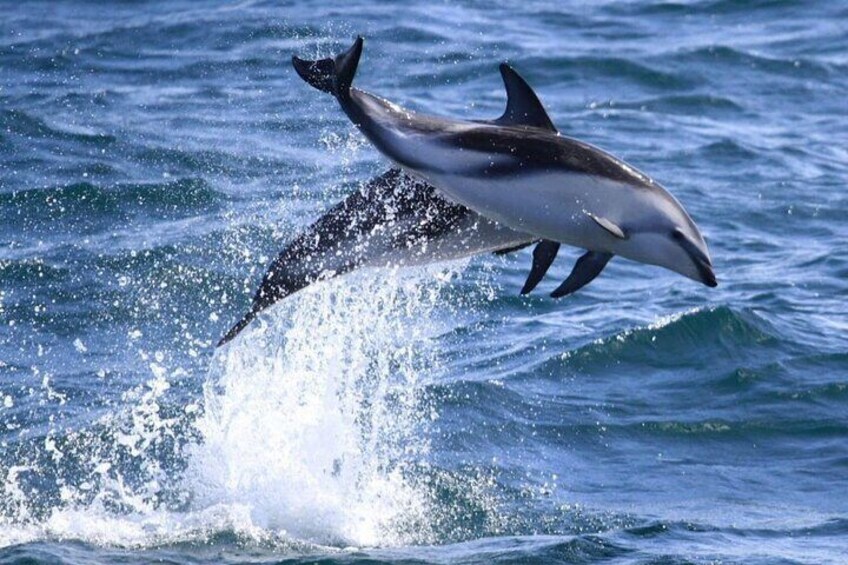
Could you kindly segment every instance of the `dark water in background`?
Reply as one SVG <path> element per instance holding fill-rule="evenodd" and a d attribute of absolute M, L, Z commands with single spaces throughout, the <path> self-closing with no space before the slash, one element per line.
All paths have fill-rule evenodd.
<path fill-rule="evenodd" d="M 478 2 L 238 4 L 0 2 L 0 561 L 148 562 L 433 561 L 844 563 L 848 541 L 848 196 L 848 8 L 843 2 L 715 1 L 675 2 L 521 3 L 521 8 Z M 713 291 L 665 271 L 616 259 L 591 287 L 566 300 L 516 296 L 529 266 L 529 252 L 414 270 L 368 271 L 318 286 L 282 303 L 231 348 L 216 352 L 211 346 L 245 309 L 260 272 L 288 238 L 356 185 L 386 166 L 329 100 L 299 82 L 287 63 L 292 54 L 329 56 L 361 32 L 368 40 L 356 84 L 408 106 L 440 114 L 490 119 L 504 104 L 496 63 L 508 59 L 530 80 L 563 132 L 600 145 L 649 173 L 682 200 L 708 238 L 721 285 Z M 580 251 L 566 251 L 540 288 L 549 291 L 566 276 Z"/>

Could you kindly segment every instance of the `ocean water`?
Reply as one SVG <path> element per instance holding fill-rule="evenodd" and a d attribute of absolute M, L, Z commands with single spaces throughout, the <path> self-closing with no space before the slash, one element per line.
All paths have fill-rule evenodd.
<path fill-rule="evenodd" d="M 848 558 L 848 8 L 841 1 L 723 0 L 560 2 L 349 2 L 0 3 L 0 563 L 174 563 L 494 563 L 845 563 Z M 407 269 L 370 269 L 312 287 L 280 303 L 227 349 L 213 345 L 244 311 L 264 269 L 287 239 L 387 164 L 349 123 L 332 99 L 304 86 L 289 66 L 290 55 L 327 56 L 347 47 L 358 33 L 367 41 L 356 84 L 409 107 L 442 115 L 485 119 L 500 115 L 505 100 L 496 64 L 507 59 L 528 79 L 563 132 L 601 146 L 649 173 L 683 202 L 708 239 L 720 286 L 711 290 L 667 271 L 616 259 L 593 284 L 566 300 L 548 299 L 581 252 L 565 248 L 537 292 L 519 297 L 531 252 Z"/>

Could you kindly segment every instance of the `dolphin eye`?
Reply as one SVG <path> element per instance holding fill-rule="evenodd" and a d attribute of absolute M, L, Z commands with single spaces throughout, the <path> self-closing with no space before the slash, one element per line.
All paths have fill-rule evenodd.
<path fill-rule="evenodd" d="M 678 241 L 681 241 L 685 239 L 685 235 L 684 234 L 680 228 L 675 228 L 672 232 L 672 238 Z"/>

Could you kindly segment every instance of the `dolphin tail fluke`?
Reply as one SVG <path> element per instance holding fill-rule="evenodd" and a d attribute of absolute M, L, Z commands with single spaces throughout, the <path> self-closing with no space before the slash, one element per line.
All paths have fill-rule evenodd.
<path fill-rule="evenodd" d="M 216 347 L 221 347 L 233 339 L 243 330 L 244 330 L 257 315 L 260 310 L 252 309 L 221 338 Z"/>
<path fill-rule="evenodd" d="M 301 59 L 296 56 L 292 57 L 292 63 L 296 71 L 301 78 L 316 89 L 332 94 L 337 97 L 346 96 L 350 88 L 357 69 L 363 46 L 363 38 L 358 36 L 352 47 L 345 52 L 338 55 L 334 58 L 329 58 L 313 61 Z"/>

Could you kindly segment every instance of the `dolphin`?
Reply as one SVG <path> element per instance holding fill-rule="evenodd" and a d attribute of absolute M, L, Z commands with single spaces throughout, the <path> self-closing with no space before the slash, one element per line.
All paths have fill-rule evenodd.
<path fill-rule="evenodd" d="M 518 232 L 532 234 L 545 241 L 548 251 L 560 243 L 586 249 L 569 276 L 552 294 L 555 298 L 569 294 L 593 281 L 615 254 L 642 263 L 660 266 L 714 288 L 717 284 L 709 253 L 701 233 L 681 204 L 661 185 L 627 163 L 590 144 L 559 134 L 534 91 L 510 65 L 499 65 L 507 95 L 506 112 L 495 121 L 456 120 L 418 113 L 351 86 L 363 48 L 363 39 L 358 36 L 351 49 L 333 58 L 311 61 L 293 57 L 292 62 L 299 75 L 312 86 L 334 96 L 348 117 L 378 150 L 405 171 L 435 186 L 446 198 Z"/>
<path fill-rule="evenodd" d="M 329 279 L 361 267 L 377 267 L 420 264 L 462 258 L 488 252 L 505 254 L 530 245 L 540 238 L 515 231 L 477 214 L 466 207 L 449 202 L 440 196 L 433 186 L 411 177 L 397 168 L 393 168 L 372 179 L 324 214 L 289 243 L 267 269 L 246 315 L 228 331 L 217 345 L 221 346 L 234 338 L 261 312 L 278 301 L 317 281 Z M 533 268 L 521 292 L 528 293 L 543 276 L 557 254 L 539 260 L 540 250 L 550 246 L 542 241 L 534 254 Z"/>
<path fill-rule="evenodd" d="M 421 264 L 468 257 L 488 252 L 503 255 L 537 243 L 533 252 L 531 269 L 520 293 L 528 294 L 539 284 L 557 256 L 561 244 L 510 229 L 476 213 L 467 207 L 448 201 L 431 185 L 407 174 L 398 168 L 392 168 L 373 179 L 332 208 L 289 243 L 267 269 L 254 295 L 250 309 L 224 336 L 217 345 L 221 346 L 232 340 L 263 311 L 275 303 L 315 282 L 332 278 L 362 267 L 378 267 Z"/>

